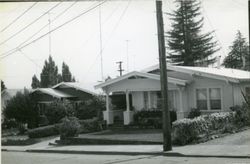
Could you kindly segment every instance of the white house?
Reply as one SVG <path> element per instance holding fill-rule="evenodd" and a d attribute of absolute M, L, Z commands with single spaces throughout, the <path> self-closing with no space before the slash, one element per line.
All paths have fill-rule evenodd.
<path fill-rule="evenodd" d="M 250 94 L 250 72 L 235 69 L 221 68 L 193 67 L 167 65 L 169 99 L 169 106 L 171 110 L 175 110 L 177 113 L 177 119 L 186 117 L 192 108 L 198 108 L 204 113 L 223 111 L 229 111 L 231 106 L 240 105 L 245 101 L 242 93 L 249 96 Z M 134 71 L 119 77 L 104 82 L 95 86 L 96 89 L 101 88 L 106 94 L 106 111 L 103 112 L 104 118 L 107 122 L 107 124 L 113 124 L 115 116 L 123 119 L 125 126 L 133 122 L 133 116 L 136 111 L 145 110 L 160 110 L 160 101 L 161 96 L 160 91 L 160 83 L 159 66 L 156 65 L 141 71 Z M 114 110 L 112 109 L 112 105 L 109 96 L 118 93 L 122 93 L 126 94 L 126 109 Z"/>

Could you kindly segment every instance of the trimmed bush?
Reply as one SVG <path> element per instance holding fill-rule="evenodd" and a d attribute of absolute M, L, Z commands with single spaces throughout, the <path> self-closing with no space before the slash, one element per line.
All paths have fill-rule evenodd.
<path fill-rule="evenodd" d="M 78 135 L 80 131 L 80 125 L 79 120 L 75 117 L 65 117 L 63 120 L 62 124 L 60 126 L 60 138 L 63 139 L 70 137 L 74 137 L 78 136 Z"/>
<path fill-rule="evenodd" d="M 193 119 L 189 119 L 187 118 L 179 120 L 173 122 L 172 131 L 173 129 L 172 137 L 174 144 L 180 145 L 184 145 L 192 142 L 202 137 L 207 136 L 208 136 L 210 132 L 214 131 L 218 131 L 225 132 L 225 127 L 231 123 L 234 123 L 235 121 L 236 116 L 235 112 L 226 112 L 222 113 L 215 113 L 208 115 L 204 115 L 197 117 Z"/>
<path fill-rule="evenodd" d="M 48 125 L 50 126 L 41 127 L 34 129 L 28 131 L 28 134 L 29 138 L 38 138 L 50 136 L 59 134 L 58 125 Z"/>

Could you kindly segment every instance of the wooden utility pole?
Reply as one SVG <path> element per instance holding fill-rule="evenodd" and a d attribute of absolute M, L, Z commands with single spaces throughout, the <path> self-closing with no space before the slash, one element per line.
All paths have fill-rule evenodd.
<path fill-rule="evenodd" d="M 167 75 L 166 60 L 165 49 L 164 30 L 162 12 L 162 1 L 160 0 L 156 0 L 157 23 L 157 24 L 158 38 L 159 60 L 160 72 L 161 88 L 162 100 L 163 124 L 163 151 L 168 151 L 172 150 L 171 135 L 171 131 L 170 118 L 168 106 L 168 84 Z"/>
<path fill-rule="evenodd" d="M 122 76 L 122 71 L 123 73 L 124 69 L 122 69 L 122 63 L 124 62 L 120 61 L 115 63 L 119 64 L 118 72 L 120 73 L 120 76 Z"/>

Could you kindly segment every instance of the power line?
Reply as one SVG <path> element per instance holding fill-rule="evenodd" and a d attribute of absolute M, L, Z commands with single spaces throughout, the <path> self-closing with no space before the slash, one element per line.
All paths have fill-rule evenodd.
<path fill-rule="evenodd" d="M 2 33 L 3 32 L 12 25 L 25 14 L 35 6 L 38 2 L 33 3 L 28 9 L 27 9 L 21 14 L 17 17 L 10 23 L 0 31 Z"/>
<path fill-rule="evenodd" d="M 87 13 L 93 10 L 99 6 L 103 4 L 109 0 L 104 0 L 104 1 L 94 6 L 80 14 L 73 18 L 67 21 L 60 25 L 48 32 L 35 39 L 28 43 L 20 47 L 17 47 L 9 51 L 13 51 L 8 54 L 2 57 L 1 56 L 1 60 L 9 56 L 10 55 L 11 55 L 17 51 L 17 49 L 22 49 L 28 46 L 33 43 L 34 43 L 39 40 L 43 38 L 49 34 L 55 31 L 68 24 Z"/>
<path fill-rule="evenodd" d="M 18 45 L 17 48 L 21 46 L 30 40 L 39 33 L 50 24 L 48 23 L 43 26 L 36 32 L 25 40 Z M 65 9 L 57 15 L 53 18 L 55 19 L 52 19 L 50 23 L 52 23 L 58 19 L 59 18 L 71 8 L 80 0 L 76 0 L 78 1 L 73 2 L 70 6 Z M 3 56 L 10 53 L 14 50 L 16 49 L 11 49 L 13 50 L 10 50 L 0 55 Z"/>
<path fill-rule="evenodd" d="M 45 15 L 47 14 L 52 10 L 62 3 L 63 2 L 60 2 L 58 3 L 51 8 L 47 11 L 34 20 L 30 23 L 17 32 L 15 33 L 11 36 L 0 43 L 0 45 L 2 45 L 14 37 L 19 34 L 26 29 L 36 22 L 40 19 Z"/>
<path fill-rule="evenodd" d="M 226 54 L 221 42 L 220 41 L 219 37 L 218 36 L 212 23 L 209 18 L 207 13 L 203 4 L 203 0 L 199 1 L 201 2 L 201 5 L 203 9 L 204 13 L 204 14 L 206 17 L 209 23 L 209 24 L 214 31 L 215 36 L 217 39 L 221 49 L 222 49 L 222 51 L 225 57 L 226 55 Z"/>

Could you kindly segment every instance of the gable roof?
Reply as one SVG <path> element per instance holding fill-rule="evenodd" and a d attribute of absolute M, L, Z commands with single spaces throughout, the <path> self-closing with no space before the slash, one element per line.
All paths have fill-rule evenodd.
<path fill-rule="evenodd" d="M 89 86 L 87 90 L 86 87 L 87 89 L 87 85 L 85 83 L 73 82 L 62 82 L 52 87 L 54 89 L 58 88 L 58 87 L 62 86 L 66 87 L 65 86 L 67 87 L 74 88 L 77 90 L 80 90 L 84 92 L 88 93 L 92 95 L 98 95 L 98 91 L 94 90 L 94 87 L 93 86 Z"/>
<path fill-rule="evenodd" d="M 105 87 L 106 86 L 110 85 L 114 83 L 116 83 L 123 80 L 127 79 L 131 77 L 143 77 L 156 80 L 160 80 L 160 76 L 155 74 L 141 72 L 135 71 L 128 73 L 124 75 L 107 81 L 102 83 L 95 86 L 96 89 Z M 183 80 L 182 80 L 174 78 L 168 77 L 168 82 L 171 83 L 182 85 L 187 85 L 185 84 L 189 81 Z"/>
<path fill-rule="evenodd" d="M 61 91 L 50 88 L 37 88 L 39 89 L 35 89 L 32 93 L 32 94 L 36 92 L 41 92 L 52 96 L 53 97 L 60 98 L 64 98 L 75 97 L 75 96 L 68 94 L 64 92 L 61 92 Z"/>
<path fill-rule="evenodd" d="M 250 72 L 237 69 L 225 68 L 218 68 L 202 67 L 184 66 L 176 66 L 168 64 L 167 66 L 167 70 L 170 70 L 178 72 L 187 73 L 193 75 L 197 75 L 212 78 L 224 80 L 233 82 L 246 81 L 250 81 Z M 143 72 L 150 72 L 159 69 L 159 64 L 152 66 L 141 71 Z"/>

